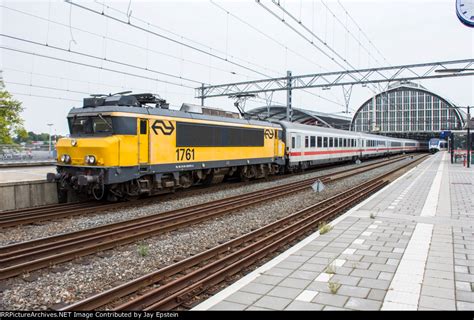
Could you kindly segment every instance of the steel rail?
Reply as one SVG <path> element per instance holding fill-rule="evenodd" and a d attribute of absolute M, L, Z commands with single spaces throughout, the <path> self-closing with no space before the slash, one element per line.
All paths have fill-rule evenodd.
<path fill-rule="evenodd" d="M 131 294 L 152 284 L 161 283 L 166 286 L 163 282 L 169 277 L 180 273 L 187 274 L 186 270 L 201 265 L 206 261 L 212 258 L 235 250 L 235 248 L 253 239 L 261 237 L 272 230 L 282 225 L 286 225 L 297 216 L 302 216 L 317 207 L 321 211 L 328 212 L 328 206 L 336 206 L 341 205 L 343 197 L 351 198 L 351 194 L 358 193 L 360 197 L 360 190 L 366 188 L 366 195 L 370 195 L 377 189 L 388 183 L 386 177 L 401 170 L 406 167 L 422 161 L 426 156 L 425 156 L 395 169 L 390 172 L 363 184 L 352 188 L 343 193 L 332 197 L 268 225 L 199 254 L 188 258 L 159 270 L 143 276 L 85 299 L 72 304 L 61 309 L 62 311 L 75 310 L 89 310 L 101 307 L 113 301 Z M 179 291 L 178 296 L 174 297 L 179 300 L 184 293 Z M 185 286 L 188 287 L 193 284 L 185 281 Z M 329 214 L 323 214 L 322 218 L 328 218 Z M 126 308 L 131 307 L 127 303 Z M 350 205 L 348 204 L 342 206 L 346 207 Z M 153 308 L 158 306 L 153 304 Z"/>
<path fill-rule="evenodd" d="M 151 273 L 143 276 L 85 299 L 72 304 L 61 309 L 61 311 L 80 310 L 91 310 L 106 305 L 112 301 L 140 290 L 149 285 L 165 281 L 169 277 L 183 272 L 186 270 L 197 266 L 208 260 L 232 251 L 236 248 L 245 244 L 256 238 L 263 236 L 279 227 L 282 223 L 286 223 L 294 219 L 297 214 L 301 214 L 302 210 L 299 212 L 283 218 L 256 230 L 229 241 L 199 254 L 190 257 Z M 326 208 L 331 202 L 336 201 L 341 198 L 340 194 L 324 200 L 314 205 L 319 207 Z M 346 192 L 349 193 L 361 187 L 357 186 Z"/>
<path fill-rule="evenodd" d="M 94 213 L 112 209 L 117 209 L 126 207 L 136 205 L 137 201 L 128 201 L 130 202 L 110 203 L 85 202 L 69 204 L 49 205 L 25 209 L 20 209 L 0 212 L 0 228 L 4 228 L 50 220 L 84 214 Z M 362 168 L 368 165 L 372 165 L 375 163 L 370 163 L 359 168 Z M 154 200 L 150 199 L 147 199 L 147 203 Z M 387 160 L 375 162 L 379 163 Z M 391 158 L 396 159 L 397 157 Z M 85 206 L 87 206 L 87 211 Z"/>
<path fill-rule="evenodd" d="M 319 178 L 325 182 L 333 181 L 386 165 L 401 160 L 397 159 L 342 172 L 335 173 L 288 184 L 274 188 L 265 189 L 255 192 L 220 200 L 214 202 L 152 216 L 139 218 L 139 222 L 131 220 L 118 223 L 120 227 L 109 225 L 103 226 L 98 233 L 94 234 L 87 230 L 80 231 L 81 235 L 75 238 L 62 236 L 30 241 L 16 245 L 0 248 L 0 280 L 26 272 L 35 270 L 74 259 L 78 257 L 95 253 L 122 245 L 128 244 L 147 237 L 153 236 L 202 222 L 221 215 L 259 203 L 304 190 Z"/>
<path fill-rule="evenodd" d="M 318 226 L 320 222 L 336 215 L 345 209 L 354 205 L 370 195 L 377 190 L 389 183 L 386 177 L 402 169 L 398 168 L 388 173 L 371 180 L 356 192 L 347 196 L 340 199 L 331 207 L 317 210 L 309 216 L 285 227 L 276 233 L 245 247 L 219 259 L 196 269 L 175 280 L 171 281 L 114 308 L 114 310 L 169 310 L 175 308 L 194 296 L 219 283 L 243 269 L 255 263 L 269 254 L 287 245 Z M 315 210 L 315 205 L 301 211 L 305 212 Z M 401 168 L 411 165 L 407 164 Z"/>

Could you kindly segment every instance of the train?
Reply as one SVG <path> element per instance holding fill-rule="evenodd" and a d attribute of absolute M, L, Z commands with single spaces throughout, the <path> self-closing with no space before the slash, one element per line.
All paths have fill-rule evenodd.
<path fill-rule="evenodd" d="M 439 151 L 446 151 L 448 147 L 448 144 L 446 140 L 437 138 L 433 138 L 429 140 L 429 150 L 431 153 L 435 153 Z"/>
<path fill-rule="evenodd" d="M 165 100 L 152 94 L 136 94 L 125 93 L 105 96 L 93 96 L 85 99 L 82 107 L 71 109 L 67 117 L 70 135 L 57 141 L 57 160 L 56 173 L 47 173 L 47 181 L 58 183 L 61 198 L 71 192 L 85 197 L 110 201 L 169 192 L 199 184 L 207 185 L 219 183 L 232 176 L 242 180 L 258 179 L 284 172 L 295 172 L 323 164 L 368 158 L 392 154 L 418 151 L 422 148 L 418 141 L 306 125 L 283 121 L 273 122 L 250 119 L 227 112 L 202 113 L 202 109 L 183 104 L 182 110 L 171 110 Z"/>

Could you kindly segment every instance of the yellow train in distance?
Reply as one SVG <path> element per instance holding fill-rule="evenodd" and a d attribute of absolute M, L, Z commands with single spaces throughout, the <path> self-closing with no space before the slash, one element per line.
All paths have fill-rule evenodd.
<path fill-rule="evenodd" d="M 260 121 L 241 119 L 225 112 L 215 115 L 192 112 L 193 105 L 183 105 L 184 111 L 169 110 L 165 101 L 151 94 L 114 95 L 85 98 L 83 108 L 73 108 L 67 116 L 71 137 L 60 139 L 57 144 L 57 173 L 48 173 L 48 181 L 59 181 L 60 196 L 73 192 L 97 199 L 114 200 L 142 195 L 149 195 L 173 191 L 178 188 L 187 188 L 196 184 L 208 184 L 221 182 L 225 177 L 238 177 L 244 180 L 264 177 L 278 172 L 285 166 L 285 146 L 281 125 Z"/>

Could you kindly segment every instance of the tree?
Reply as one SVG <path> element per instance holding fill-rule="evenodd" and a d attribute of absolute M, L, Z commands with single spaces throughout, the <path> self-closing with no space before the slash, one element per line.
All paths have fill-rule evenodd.
<path fill-rule="evenodd" d="M 23 136 L 25 135 L 25 131 L 23 125 L 23 120 L 20 114 L 23 110 L 23 108 L 20 101 L 14 100 L 12 96 L 6 89 L 0 72 L 0 144 L 13 144 L 13 137 L 18 135 Z"/>

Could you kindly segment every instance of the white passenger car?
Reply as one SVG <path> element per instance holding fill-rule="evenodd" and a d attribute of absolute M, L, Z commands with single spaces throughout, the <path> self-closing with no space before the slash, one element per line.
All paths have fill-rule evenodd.
<path fill-rule="evenodd" d="M 413 152 L 420 149 L 419 141 L 406 139 L 401 139 L 357 132 L 312 126 L 282 121 L 280 123 L 284 130 L 289 166 L 304 169 L 314 165 L 373 157 L 406 152 Z"/>

